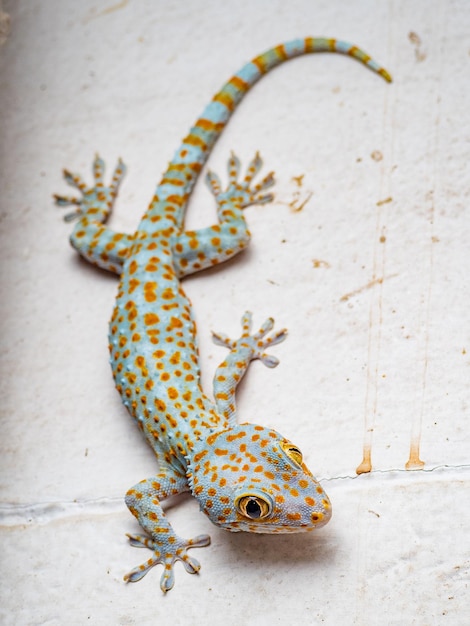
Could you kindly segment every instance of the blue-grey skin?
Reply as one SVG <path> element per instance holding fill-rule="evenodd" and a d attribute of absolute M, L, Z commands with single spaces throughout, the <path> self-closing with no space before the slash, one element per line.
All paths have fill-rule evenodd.
<path fill-rule="evenodd" d="M 207 546 L 211 540 L 206 534 L 186 541 L 175 534 L 160 505 L 162 499 L 190 490 L 209 519 L 222 528 L 236 532 L 282 533 L 310 531 L 327 523 L 331 516 L 331 502 L 303 462 L 300 450 L 276 431 L 257 425 L 236 423 L 235 389 L 254 358 L 272 368 L 279 362 L 264 351 L 286 338 L 286 330 L 271 334 L 274 320 L 268 319 L 257 333 L 251 334 L 251 315 L 247 312 L 242 318 L 243 335 L 235 341 L 216 333 L 213 340 L 231 350 L 214 376 L 214 401 L 201 389 L 195 324 L 190 303 L 179 282 L 183 277 L 231 258 L 247 246 L 250 236 L 242 211 L 249 205 L 269 203 L 273 198 L 267 191 L 275 183 L 272 172 L 255 185 L 253 180 L 263 165 L 257 154 L 242 177 L 239 160 L 232 154 L 228 163 L 228 186 L 224 191 L 217 176 L 209 172 L 206 179 L 217 203 L 218 224 L 198 231 L 184 231 L 184 213 L 193 187 L 211 149 L 242 97 L 263 74 L 292 57 L 314 52 L 329 51 L 351 55 L 390 81 L 390 75 L 358 47 L 332 39 L 311 38 L 295 40 L 267 51 L 243 67 L 216 94 L 176 151 L 135 234 L 117 233 L 105 226 L 126 168 L 119 160 L 109 187 L 104 185 L 104 162 L 97 156 L 93 165 L 95 184 L 90 189 L 79 176 L 65 171 L 65 179 L 82 194 L 79 198 L 55 196 L 59 205 L 76 205 L 76 211 L 65 219 L 79 218 L 70 240 L 75 249 L 90 262 L 121 276 L 109 334 L 110 358 L 117 389 L 159 459 L 159 473 L 135 485 L 126 495 L 126 504 L 147 534 L 129 536 L 132 545 L 150 548 L 152 557 L 125 576 L 125 581 L 138 581 L 158 562 L 164 565 L 160 588 L 166 593 L 174 584 L 174 562 L 181 561 L 188 572 L 196 573 L 201 565 L 187 554 L 189 548 Z"/>

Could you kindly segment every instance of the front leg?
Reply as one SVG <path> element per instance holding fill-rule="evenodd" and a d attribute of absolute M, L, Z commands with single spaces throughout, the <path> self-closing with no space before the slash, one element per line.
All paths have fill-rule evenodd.
<path fill-rule="evenodd" d="M 125 582 L 135 582 L 144 577 L 151 568 L 158 564 L 162 564 L 164 568 L 160 581 L 160 586 L 163 592 L 170 590 L 174 584 L 174 565 L 177 561 L 181 561 L 187 572 L 193 574 L 199 571 L 200 565 L 197 560 L 188 556 L 187 551 L 191 548 L 208 546 L 211 538 L 207 535 L 201 535 L 192 539 L 186 540 L 176 535 L 172 527 L 166 518 L 159 501 L 166 498 L 189 490 L 186 478 L 162 472 L 155 477 L 144 480 L 136 485 L 127 492 L 125 500 L 129 509 L 149 536 L 127 534 L 133 547 L 149 548 L 153 553 L 149 560 L 135 568 L 124 577 Z"/>
<path fill-rule="evenodd" d="M 230 348 L 230 353 L 217 369 L 213 380 L 214 396 L 218 411 L 228 419 L 231 427 L 236 426 L 236 411 L 235 394 L 237 386 L 247 370 L 251 361 L 257 359 L 261 360 L 264 365 L 271 368 L 276 367 L 279 362 L 277 358 L 266 354 L 266 349 L 283 341 L 287 335 L 287 329 L 283 329 L 267 337 L 265 336 L 273 329 L 274 319 L 268 318 L 257 332 L 251 335 L 251 326 L 252 316 L 250 312 L 246 312 L 242 318 L 243 334 L 238 340 L 232 340 L 220 333 L 213 333 L 213 339 L 214 343 Z"/>

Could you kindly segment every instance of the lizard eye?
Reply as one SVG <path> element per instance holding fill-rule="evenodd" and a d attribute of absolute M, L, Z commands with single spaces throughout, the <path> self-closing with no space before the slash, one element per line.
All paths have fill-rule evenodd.
<path fill-rule="evenodd" d="M 271 513 L 272 507 L 271 503 L 266 499 L 263 498 L 258 495 L 244 495 L 236 499 L 235 504 L 238 511 L 245 517 L 255 520 L 266 518 Z"/>
<path fill-rule="evenodd" d="M 282 447 L 284 451 L 291 460 L 295 463 L 300 466 L 302 465 L 303 457 L 302 452 L 295 446 L 289 443 L 283 443 Z"/>

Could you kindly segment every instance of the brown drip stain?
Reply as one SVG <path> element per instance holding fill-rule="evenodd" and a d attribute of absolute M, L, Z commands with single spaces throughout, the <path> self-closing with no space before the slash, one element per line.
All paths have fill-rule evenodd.
<path fill-rule="evenodd" d="M 413 470 L 422 469 L 425 464 L 419 457 L 420 449 L 420 444 L 419 437 L 411 440 L 409 458 L 405 466 L 405 470 Z"/>
<path fill-rule="evenodd" d="M 366 473 L 370 473 L 372 471 L 371 456 L 371 447 L 370 443 L 365 443 L 363 450 L 363 459 L 359 466 L 356 469 L 356 474 L 359 475 Z"/>

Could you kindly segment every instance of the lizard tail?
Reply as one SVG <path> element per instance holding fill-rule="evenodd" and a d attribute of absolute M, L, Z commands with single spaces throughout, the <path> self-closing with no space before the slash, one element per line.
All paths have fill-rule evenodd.
<path fill-rule="evenodd" d="M 270 49 L 255 58 L 229 79 L 215 96 L 182 142 L 169 165 L 157 190 L 152 204 L 156 204 L 163 200 L 174 200 L 180 206 L 170 208 L 170 215 L 165 216 L 181 227 L 187 199 L 197 179 L 199 173 L 207 159 L 213 146 L 239 103 L 247 92 L 264 74 L 288 60 L 306 54 L 320 52 L 333 52 L 348 55 L 356 59 L 381 76 L 388 82 L 392 82 L 391 75 L 364 51 L 350 43 L 330 38 L 309 38 L 290 41 Z"/>

